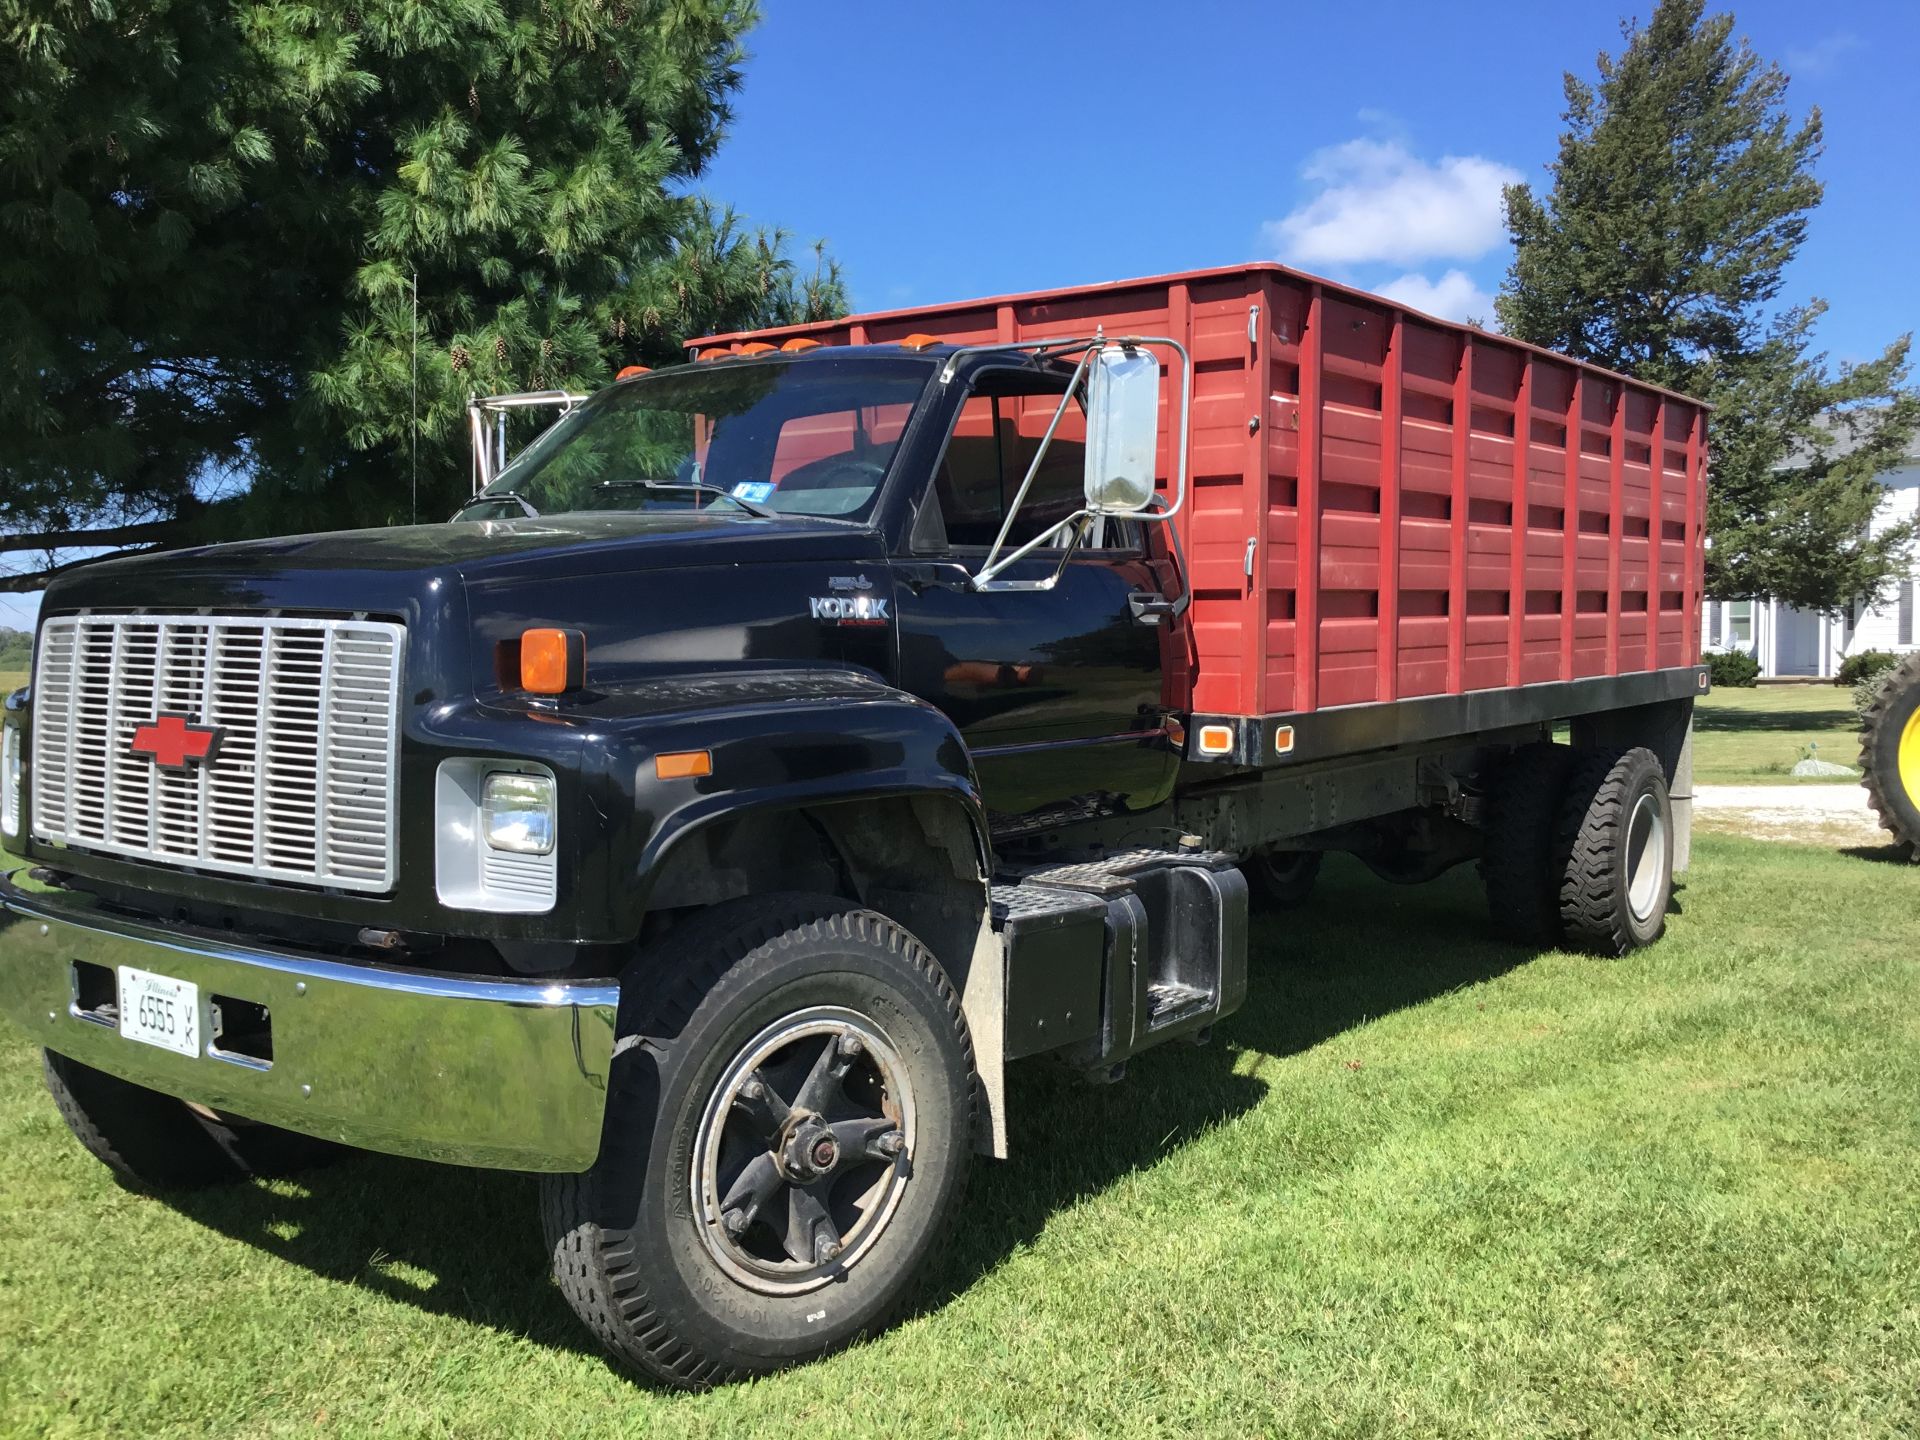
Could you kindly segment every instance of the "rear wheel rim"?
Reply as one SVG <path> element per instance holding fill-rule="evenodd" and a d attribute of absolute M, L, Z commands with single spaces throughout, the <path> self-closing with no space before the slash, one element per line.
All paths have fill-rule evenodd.
<path fill-rule="evenodd" d="M 1660 904 L 1664 880 L 1666 845 L 1666 820 L 1657 795 L 1646 792 L 1638 798 L 1630 815 L 1627 830 L 1626 855 L 1627 896 L 1629 909 L 1636 920 L 1643 924 L 1653 918 Z"/>
<path fill-rule="evenodd" d="M 750 1289 L 773 1296 L 805 1293 L 838 1279 L 872 1249 L 888 1228 L 911 1178 L 916 1119 L 911 1084 L 896 1046 L 876 1021 L 850 1008 L 820 1005 L 793 1014 L 768 1026 L 743 1046 L 719 1077 L 701 1117 L 690 1174 L 695 1222 L 709 1255 L 724 1273 Z"/>

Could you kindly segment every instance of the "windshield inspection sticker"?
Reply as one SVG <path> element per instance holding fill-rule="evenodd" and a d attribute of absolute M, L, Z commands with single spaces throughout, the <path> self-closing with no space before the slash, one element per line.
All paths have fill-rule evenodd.
<path fill-rule="evenodd" d="M 776 487 L 772 482 L 740 482 L 733 486 L 730 493 L 733 497 L 753 503 L 762 503 L 772 498 Z"/>
<path fill-rule="evenodd" d="M 842 625 L 885 625 L 890 619 L 887 599 L 870 595 L 874 582 L 862 574 L 850 577 L 829 577 L 828 585 L 831 595 L 811 597 L 809 601 L 811 617 L 817 620 L 827 620 Z"/>

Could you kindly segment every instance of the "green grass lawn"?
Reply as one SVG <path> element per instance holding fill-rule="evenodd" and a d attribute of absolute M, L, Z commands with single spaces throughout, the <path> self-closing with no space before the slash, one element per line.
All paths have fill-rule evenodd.
<path fill-rule="evenodd" d="M 28 672 L 26 668 L 10 669 L 0 667 L 0 697 L 28 683 Z"/>
<path fill-rule="evenodd" d="M 1920 1421 L 1920 868 L 1786 845 L 1707 838 L 1666 941 L 1623 962 L 1518 951 L 1487 940 L 1470 869 L 1423 889 L 1389 888 L 1340 860 L 1308 912 L 1256 927 L 1252 997 L 1209 1048 L 1153 1051 L 1121 1086 L 1088 1090 L 1041 1071 L 1014 1085 L 1014 1161 L 978 1169 L 961 1227 L 935 1263 L 923 1303 L 901 1328 L 816 1366 L 703 1396 L 668 1396 L 635 1386 L 603 1364 L 547 1281 L 528 1179 L 365 1156 L 304 1179 L 159 1200 L 123 1192 L 70 1141 L 41 1088 L 34 1049 L 8 1029 L 0 1041 L 0 1429 L 14 1435 L 398 1433 L 448 1435 L 952 1434 L 1913 1435 Z"/>
<path fill-rule="evenodd" d="M 1719 689 L 1695 703 L 1695 780 L 1700 783 L 1742 784 L 1765 783 L 1822 783 L 1793 779 L 1791 766 L 1807 756 L 1809 743 L 1817 743 L 1819 759 L 1848 766 L 1852 774 L 1826 783 L 1857 783 L 1858 721 L 1852 707 L 1850 689 L 1829 684 Z"/>

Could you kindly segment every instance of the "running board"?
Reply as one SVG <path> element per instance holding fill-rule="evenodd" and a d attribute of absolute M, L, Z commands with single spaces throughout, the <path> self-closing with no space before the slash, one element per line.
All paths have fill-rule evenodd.
<path fill-rule="evenodd" d="M 1005 962 L 1005 1056 L 1009 1060 L 1048 1052 L 1088 1070 L 1106 1070 L 1153 1044 L 1204 1029 L 1239 1007 L 1246 989 L 1246 886 L 1232 856 L 1217 852 L 1135 851 L 1019 870 L 998 877 L 992 889 L 992 923 L 1001 940 Z"/>

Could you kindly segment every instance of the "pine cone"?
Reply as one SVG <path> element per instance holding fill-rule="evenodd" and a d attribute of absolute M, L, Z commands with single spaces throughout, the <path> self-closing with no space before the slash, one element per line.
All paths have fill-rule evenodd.
<path fill-rule="evenodd" d="M 507 344 L 503 336 L 496 336 L 494 343 L 494 358 L 497 363 L 504 364 L 508 357 L 508 349 Z"/>
<path fill-rule="evenodd" d="M 456 373 L 465 369 L 470 362 L 470 353 L 463 345 L 456 345 L 451 348 L 449 355 L 451 369 Z"/>

